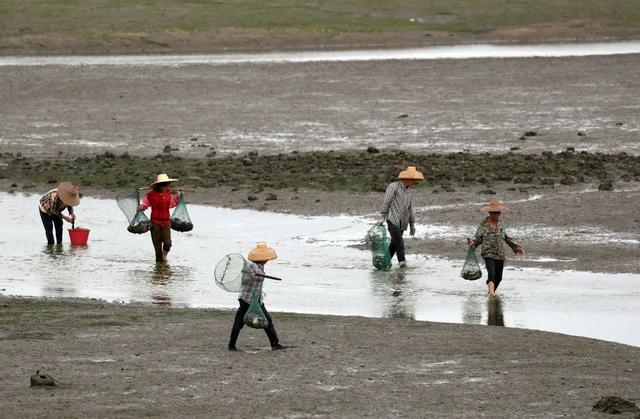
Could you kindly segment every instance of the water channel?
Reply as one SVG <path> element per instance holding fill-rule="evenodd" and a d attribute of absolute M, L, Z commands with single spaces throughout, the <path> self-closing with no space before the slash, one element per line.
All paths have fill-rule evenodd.
<path fill-rule="evenodd" d="M 266 302 L 271 311 L 383 317 L 399 317 L 441 322 L 479 324 L 535 329 L 591 337 L 640 346 L 640 333 L 636 326 L 640 320 L 640 275 L 507 268 L 498 299 L 487 299 L 482 281 L 464 281 L 459 277 L 462 261 L 435 258 L 428 255 L 409 255 L 409 268 L 383 272 L 372 269 L 369 252 L 350 247 L 362 240 L 372 221 L 365 217 L 309 217 L 192 205 L 188 208 L 195 227 L 190 233 L 173 233 L 174 246 L 167 266 L 155 265 L 149 234 L 139 236 L 126 232 L 126 219 L 113 201 L 85 197 L 78 209 L 78 224 L 91 229 L 88 246 L 71 247 L 65 232 L 64 245 L 48 247 L 37 211 L 38 195 L 0 193 L 0 211 L 8 215 L 0 241 L 3 265 L 0 281 L 0 292 L 7 295 L 94 298 L 111 301 L 152 303 L 165 306 L 235 308 L 237 295 L 223 291 L 213 283 L 213 267 L 224 254 L 235 252 L 245 254 L 261 239 L 277 250 L 280 258 L 267 265 L 267 272 L 284 278 L 283 282 L 270 281 L 265 284 Z"/>
<path fill-rule="evenodd" d="M 131 55 L 85 56 L 64 55 L 56 56 L 8 56 L 0 57 L 0 66 L 41 66 L 46 65 L 61 66 L 104 65 L 127 66 L 167 66 L 172 67 L 190 65 L 215 65 L 245 63 L 292 63 L 395 60 L 419 60 L 493 58 L 556 57 L 609 55 L 622 54 L 640 54 L 640 41 L 622 41 L 620 42 L 538 44 L 528 45 L 505 45 L 479 44 L 444 46 L 436 46 L 420 48 L 329 51 L 279 52 L 260 53 L 157 55 Z"/>

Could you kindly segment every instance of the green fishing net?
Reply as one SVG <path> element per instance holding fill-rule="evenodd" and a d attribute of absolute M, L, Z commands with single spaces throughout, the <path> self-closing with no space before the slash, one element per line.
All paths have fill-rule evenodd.
<path fill-rule="evenodd" d="M 375 225 L 367 231 L 366 241 L 372 253 L 372 260 L 373 266 L 377 269 L 382 270 L 391 268 L 392 265 L 391 260 L 391 256 L 389 252 L 389 246 L 386 229 L 383 226 Z"/>
<path fill-rule="evenodd" d="M 143 211 L 139 211 L 138 208 L 140 204 L 140 199 L 139 190 L 135 189 L 134 191 L 121 194 L 116 197 L 116 202 L 118 206 L 126 216 L 129 223 L 127 230 L 132 233 L 137 234 L 143 234 L 150 230 L 150 221 Z"/>
<path fill-rule="evenodd" d="M 461 277 L 467 280 L 476 280 L 482 277 L 482 273 L 476 255 L 474 247 L 469 246 L 465 262 L 462 269 L 461 273 Z"/>
<path fill-rule="evenodd" d="M 192 223 L 188 213 L 186 203 L 183 195 L 181 195 L 179 201 L 172 214 L 170 218 L 171 225 L 171 229 L 180 232 L 187 232 L 193 230 L 193 223 Z"/>
<path fill-rule="evenodd" d="M 243 319 L 244 323 L 245 324 L 250 327 L 258 329 L 264 329 L 268 327 L 269 323 L 260 305 L 259 300 L 255 294 L 253 294 L 251 300 L 249 308 Z"/>

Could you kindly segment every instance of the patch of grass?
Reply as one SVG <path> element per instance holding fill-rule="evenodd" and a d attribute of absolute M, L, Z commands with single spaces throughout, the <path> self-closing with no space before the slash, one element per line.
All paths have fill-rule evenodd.
<path fill-rule="evenodd" d="M 277 189 L 301 187 L 323 190 L 345 190 L 357 192 L 382 191 L 408 165 L 415 165 L 425 174 L 426 180 L 416 187 L 439 185 L 457 186 L 504 183 L 548 185 L 561 182 L 586 183 L 602 180 L 640 180 L 640 156 L 579 152 L 528 154 L 507 153 L 502 155 L 461 153 L 439 154 L 413 154 L 402 151 L 392 151 L 374 154 L 357 151 L 333 152 L 329 151 L 272 155 L 225 156 L 206 159 L 196 158 L 186 159 L 167 153 L 151 157 L 116 156 L 110 153 L 89 157 L 67 159 L 60 157 L 52 161 L 21 157 L 8 153 L 0 153 L 0 177 L 24 185 L 29 183 L 54 185 L 61 180 L 68 180 L 82 185 L 117 190 L 131 189 L 145 185 L 159 173 L 169 173 L 180 179 L 180 185 L 186 187 L 211 187 L 266 188 Z"/>
<path fill-rule="evenodd" d="M 219 1 L 191 0 L 3 0 L 0 4 L 0 37 L 55 33 L 66 33 L 79 38 L 85 33 L 115 34 L 120 33 L 149 33 L 167 31 L 198 31 L 227 28 L 238 28 L 267 30 L 296 29 L 312 31 L 347 32 L 396 31 L 408 30 L 454 32 L 483 32 L 514 26 L 527 26 L 545 23 L 558 24 L 569 24 L 574 21 L 593 22 L 605 27 L 618 26 L 632 28 L 640 26 L 640 8 L 637 0 L 473 0 L 402 0 L 329 0 L 314 2 L 298 0 L 273 0 L 253 1 L 223 0 Z"/>
<path fill-rule="evenodd" d="M 53 333 L 34 331 L 36 332 L 22 332 L 10 334 L 4 339 L 6 340 L 53 340 Z"/>

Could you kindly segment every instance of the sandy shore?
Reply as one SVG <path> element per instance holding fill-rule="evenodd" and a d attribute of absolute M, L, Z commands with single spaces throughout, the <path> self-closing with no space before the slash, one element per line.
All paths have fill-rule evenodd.
<path fill-rule="evenodd" d="M 504 328 L 351 317 L 314 316 L 274 313 L 274 321 L 282 341 L 297 347 L 271 352 L 263 332 L 245 328 L 240 335 L 238 354 L 225 350 L 233 314 L 227 311 L 165 308 L 134 305 L 114 305 L 96 301 L 5 299 L 0 300 L 0 348 L 5 356 L 1 368 L 3 413 L 7 417 L 189 417 L 457 417 L 601 417 L 590 410 L 602 396 L 614 395 L 637 402 L 640 378 L 640 348 L 544 332 Z M 60 383 L 54 388 L 29 388 L 29 377 L 37 370 L 45 371 Z"/>
<path fill-rule="evenodd" d="M 233 313 L 222 311 L 107 304 L 99 301 L 37 300 L 0 298 L 0 377 L 3 414 L 9 417 L 301 417 L 605 417 L 590 411 L 601 396 L 614 395 L 640 402 L 640 349 L 620 344 L 529 330 L 382 319 L 272 313 L 282 341 L 298 347 L 272 353 L 262 332 L 244 329 L 237 354 L 225 351 Z M 180 149 L 175 169 L 196 166 L 212 151 L 222 154 L 237 152 L 239 172 L 252 170 L 240 160 L 253 150 L 292 157 L 294 150 L 312 151 L 316 140 L 339 138 L 334 148 L 347 149 L 352 163 L 368 145 L 445 153 L 461 150 L 523 153 L 521 162 L 545 152 L 580 151 L 637 154 L 638 103 L 638 56 L 555 59 L 479 60 L 366 64 L 220 67 L 214 72 L 202 65 L 186 69 L 127 69 L 120 72 L 98 68 L 3 68 L 0 95 L 2 158 L 0 188 L 5 191 L 42 192 L 58 180 L 65 163 L 77 158 L 95 159 L 95 154 L 131 152 L 136 158 L 162 155 L 167 144 Z M 503 180 L 481 181 L 477 170 L 472 181 L 445 180 L 426 163 L 421 168 L 439 180 L 415 189 L 419 237 L 407 240 L 408 251 L 457 258 L 464 253 L 464 232 L 481 222 L 480 204 L 494 198 L 505 200 L 513 210 L 504 218 L 523 233 L 519 239 L 533 257 L 511 261 L 512 265 L 614 272 L 640 272 L 637 238 L 640 233 L 640 181 L 633 165 L 624 173 L 607 165 L 588 169 L 586 174 L 537 175 L 524 184 Z M 192 203 L 316 215 L 344 213 L 374 217 L 384 188 L 400 167 L 415 162 L 407 157 L 353 189 L 342 187 L 340 177 L 313 185 L 263 184 L 255 171 L 246 183 L 201 184 L 199 179 L 183 180 Z M 171 52 L 218 51 L 249 44 L 248 50 L 281 49 L 284 41 L 273 40 L 259 46 L 257 36 L 247 32 L 218 45 L 171 39 Z M 45 49 L 39 39 L 0 44 L 3 53 L 109 53 L 105 46 L 77 47 L 53 38 Z M 302 39 L 290 48 L 424 45 L 406 35 L 384 39 Z M 122 173 L 130 179 L 121 185 L 102 182 L 82 185 L 86 195 L 113 198 L 120 191 L 155 175 L 155 165 Z M 40 368 L 60 381 L 56 388 L 29 388 L 29 376 Z M 516 33 L 488 34 L 486 40 L 538 41 L 532 28 Z M 589 32 L 550 30 L 543 39 L 590 39 Z M 425 235 L 427 225 L 457 229 L 459 236 Z M 100 167 L 67 174 L 77 181 L 110 165 L 101 161 Z M 612 179 L 614 190 L 600 191 L 601 173 Z M 298 172 L 282 172 L 290 178 L 310 173 L 309 166 L 297 165 Z M 298 141 L 293 149 L 278 145 L 281 138 Z M 144 48 L 146 52 L 169 52 L 161 45 Z M 437 36 L 432 44 L 450 43 L 452 37 Z M 519 139 L 528 129 L 537 131 L 535 138 Z M 138 46 L 124 47 L 116 52 L 140 52 Z M 625 37 L 622 33 L 602 32 L 600 36 Z M 222 178 L 230 172 L 221 170 L 211 176 Z M 286 133 L 283 138 L 258 133 Z M 20 152 L 18 166 L 10 166 Z M 563 184 L 564 175 L 575 177 Z"/>

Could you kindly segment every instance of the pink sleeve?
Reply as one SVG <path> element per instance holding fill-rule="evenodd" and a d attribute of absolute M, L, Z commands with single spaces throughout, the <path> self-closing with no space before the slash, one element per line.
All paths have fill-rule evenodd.
<path fill-rule="evenodd" d="M 150 203 L 148 197 L 149 196 L 145 196 L 145 197 L 141 203 L 140 204 L 142 208 L 143 211 L 150 207 Z"/>

